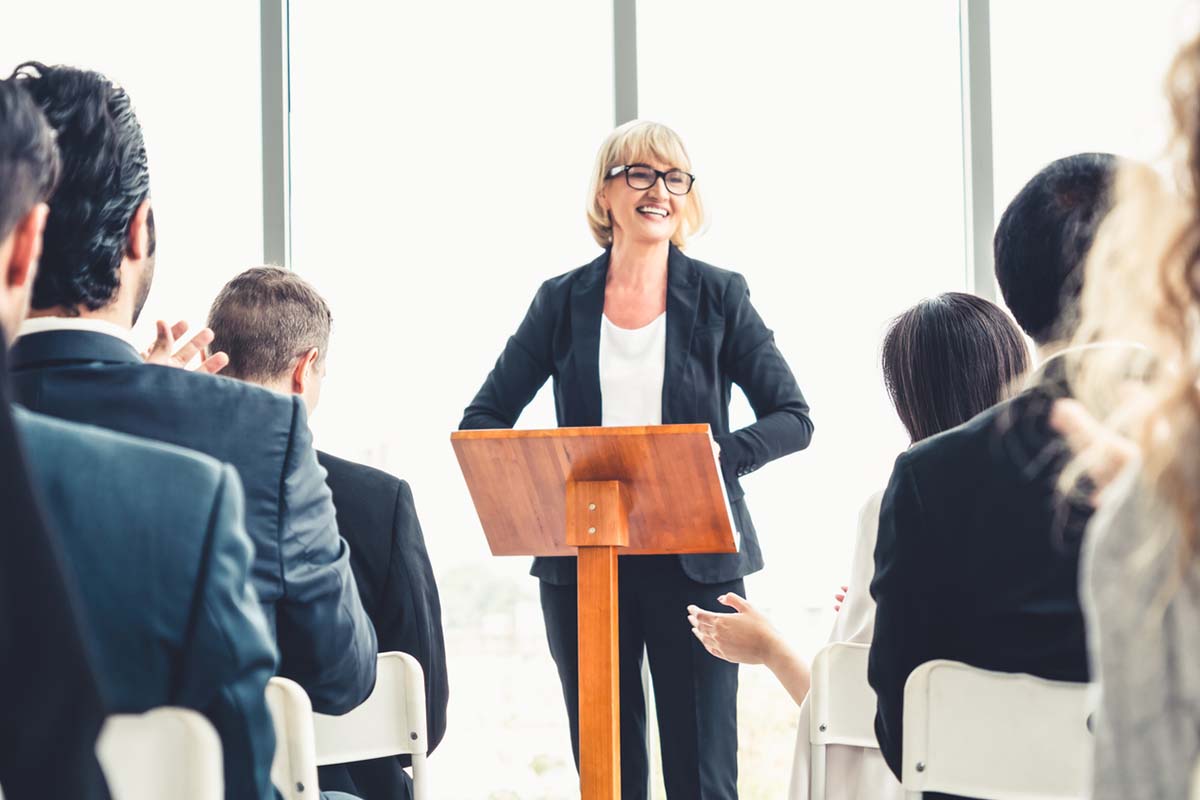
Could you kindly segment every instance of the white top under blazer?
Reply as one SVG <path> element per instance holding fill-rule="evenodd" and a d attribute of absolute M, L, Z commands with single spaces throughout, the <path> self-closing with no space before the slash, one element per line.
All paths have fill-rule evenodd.
<path fill-rule="evenodd" d="M 599 372 L 601 395 L 601 424 L 605 427 L 658 425 L 662 424 L 662 404 L 666 343 L 666 311 L 646 325 L 636 329 L 619 328 L 602 313 L 599 349 Z"/>

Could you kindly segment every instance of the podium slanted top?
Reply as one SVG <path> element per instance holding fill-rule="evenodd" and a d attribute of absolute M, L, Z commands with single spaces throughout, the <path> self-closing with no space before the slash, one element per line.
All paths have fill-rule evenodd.
<path fill-rule="evenodd" d="M 566 499 L 568 482 L 620 481 L 628 512 L 629 545 L 620 549 L 621 554 L 736 553 L 730 509 L 708 424 L 655 426 L 562 428 L 542 430 L 478 430 L 454 432 L 450 438 L 493 555 L 572 556 L 578 549 L 566 544 Z"/>

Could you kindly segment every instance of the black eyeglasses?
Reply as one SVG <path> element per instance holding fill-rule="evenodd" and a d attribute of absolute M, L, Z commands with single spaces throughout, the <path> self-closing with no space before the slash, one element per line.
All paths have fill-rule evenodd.
<path fill-rule="evenodd" d="M 651 188 L 659 178 L 663 179 L 667 191 L 675 195 L 685 195 L 689 193 L 696 177 L 679 169 L 672 169 L 664 172 L 642 164 L 616 166 L 610 169 L 606 179 L 615 177 L 623 172 L 628 186 L 636 190 L 645 190 Z"/>

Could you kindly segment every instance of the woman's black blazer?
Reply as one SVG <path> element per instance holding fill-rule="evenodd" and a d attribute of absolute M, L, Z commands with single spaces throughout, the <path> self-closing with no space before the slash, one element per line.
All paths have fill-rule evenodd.
<path fill-rule="evenodd" d="M 733 580 L 761 569 L 764 561 L 738 478 L 771 461 L 809 446 L 813 429 L 809 408 L 786 361 L 774 343 L 774 337 L 751 304 L 746 280 L 740 275 L 693 259 L 671 246 L 668 260 L 667 333 L 662 405 L 662 423 L 709 423 L 721 450 L 720 460 L 735 523 L 741 535 L 739 553 L 679 556 L 685 573 L 694 580 L 708 584 Z M 599 376 L 599 341 L 609 257 L 607 250 L 591 263 L 542 283 L 524 319 L 463 416 L 460 429 L 511 428 L 547 379 L 552 376 L 558 425 L 566 427 L 601 425 L 601 394 Z M 569 585 L 576 580 L 575 558 L 569 557 L 536 558 L 531 573 L 552 584 Z M 727 412 L 734 382 L 743 389 L 758 419 L 754 424 L 730 433 Z"/>

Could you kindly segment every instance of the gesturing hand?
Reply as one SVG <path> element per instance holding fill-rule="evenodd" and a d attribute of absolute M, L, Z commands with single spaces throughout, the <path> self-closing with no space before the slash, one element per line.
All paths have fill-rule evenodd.
<path fill-rule="evenodd" d="M 735 613 L 718 613 L 705 610 L 693 605 L 687 607 L 689 620 L 693 633 L 712 655 L 734 663 L 753 664 L 767 664 L 780 645 L 779 636 L 766 617 L 743 598 L 735 593 L 727 593 L 717 598 L 720 603 L 735 609 Z"/>
<path fill-rule="evenodd" d="M 1092 416 L 1082 404 L 1074 399 L 1057 399 L 1051 410 L 1049 421 L 1052 428 L 1064 437 L 1072 451 L 1077 453 L 1090 449 L 1094 455 L 1094 461 L 1089 465 L 1087 474 L 1094 486 L 1094 491 L 1089 500 L 1093 506 L 1098 506 L 1102 500 L 1104 492 L 1130 461 L 1138 457 L 1139 451 L 1135 443 L 1109 430 Z"/>
<path fill-rule="evenodd" d="M 182 320 L 169 327 L 161 319 L 156 323 L 157 335 L 155 342 L 140 355 L 146 363 L 179 368 L 185 368 L 198 354 L 202 359 L 194 371 L 215 374 L 221 371 L 229 362 L 228 356 L 222 352 L 208 356 L 204 349 L 212 342 L 214 335 L 211 329 L 203 328 L 185 344 L 175 351 L 176 341 L 188 331 L 188 323 Z"/>

